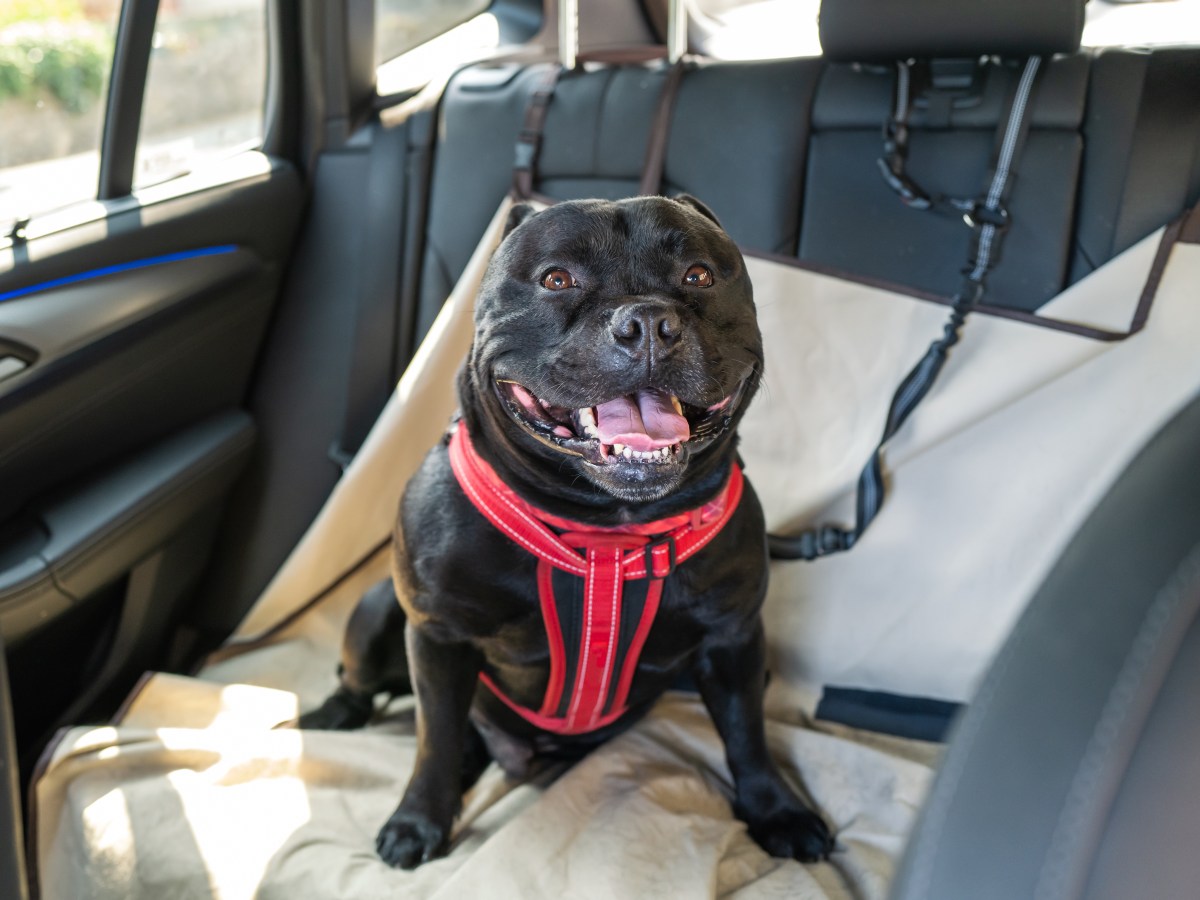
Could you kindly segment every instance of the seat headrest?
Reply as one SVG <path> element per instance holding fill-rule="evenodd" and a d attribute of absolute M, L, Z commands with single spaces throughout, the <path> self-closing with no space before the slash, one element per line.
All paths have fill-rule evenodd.
<path fill-rule="evenodd" d="M 825 58 L 850 62 L 890 61 L 911 58 L 957 58 L 990 55 L 1017 57 L 1075 52 L 1079 47 L 1084 21 L 1084 0 L 889 0 L 822 0 L 818 29 Z"/>

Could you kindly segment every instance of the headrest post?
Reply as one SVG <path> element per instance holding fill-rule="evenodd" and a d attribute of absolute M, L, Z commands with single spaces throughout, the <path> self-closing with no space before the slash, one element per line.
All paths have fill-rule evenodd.
<path fill-rule="evenodd" d="M 679 62 L 688 51 L 688 36 L 687 15 L 683 0 L 669 0 L 668 9 L 667 37 L 668 61 L 672 64 Z"/>
<path fill-rule="evenodd" d="M 576 67 L 579 44 L 579 27 L 578 0 L 558 0 L 558 53 L 560 65 L 566 70 L 572 70 Z"/>

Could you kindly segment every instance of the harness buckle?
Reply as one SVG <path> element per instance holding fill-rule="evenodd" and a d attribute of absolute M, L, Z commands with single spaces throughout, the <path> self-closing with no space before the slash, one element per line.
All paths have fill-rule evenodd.
<path fill-rule="evenodd" d="M 674 574 L 677 562 L 677 550 L 674 536 L 668 535 L 645 545 L 644 554 L 646 573 L 648 578 L 666 578 Z M 656 570 L 654 550 L 665 545 L 668 551 L 667 555 L 668 565 L 667 571 L 661 574 Z"/>
<path fill-rule="evenodd" d="M 979 229 L 986 225 L 990 225 L 999 231 L 1006 231 L 1011 224 L 1010 215 L 1006 207 L 1000 206 L 994 209 L 988 207 L 976 199 L 964 213 L 963 220 L 970 228 Z"/>
<path fill-rule="evenodd" d="M 807 531 L 798 536 L 798 558 L 810 561 L 839 552 L 846 551 L 853 546 L 855 538 L 853 533 L 831 525 L 824 525 L 817 529 Z"/>
<path fill-rule="evenodd" d="M 531 169 L 538 149 L 540 135 L 534 132 L 522 131 L 514 148 L 514 169 L 525 170 Z"/>

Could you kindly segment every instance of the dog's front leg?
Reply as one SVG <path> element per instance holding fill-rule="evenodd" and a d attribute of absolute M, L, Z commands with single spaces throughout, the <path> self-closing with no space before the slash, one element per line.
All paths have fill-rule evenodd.
<path fill-rule="evenodd" d="M 444 853 L 453 821 L 461 805 L 462 758 L 470 707 L 481 665 L 480 653 L 468 644 L 439 641 L 429 628 L 408 622 L 406 641 L 417 709 L 417 754 L 414 770 L 398 808 L 382 828 L 377 839 L 378 854 L 389 864 L 409 869 Z"/>
<path fill-rule="evenodd" d="M 761 621 L 756 619 L 753 629 L 741 640 L 704 647 L 698 659 L 694 672 L 703 700 L 726 747 L 726 757 L 735 786 L 735 814 L 747 824 L 752 837 L 771 855 L 809 861 L 826 858 L 833 847 L 833 838 L 821 817 L 809 808 L 785 781 L 770 756 L 766 742 L 763 703 L 765 679 L 765 644 Z"/>

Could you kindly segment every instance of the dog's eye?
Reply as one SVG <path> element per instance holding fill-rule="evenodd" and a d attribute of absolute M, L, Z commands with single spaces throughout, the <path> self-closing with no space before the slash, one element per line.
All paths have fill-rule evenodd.
<path fill-rule="evenodd" d="M 690 267 L 684 275 L 683 282 L 686 286 L 697 287 L 710 287 L 713 283 L 713 276 L 710 270 L 706 266 L 698 264 Z"/>
<path fill-rule="evenodd" d="M 541 282 L 544 287 L 551 290 L 562 290 L 577 286 L 573 277 L 568 271 L 561 269 L 553 269 L 544 276 Z"/>

